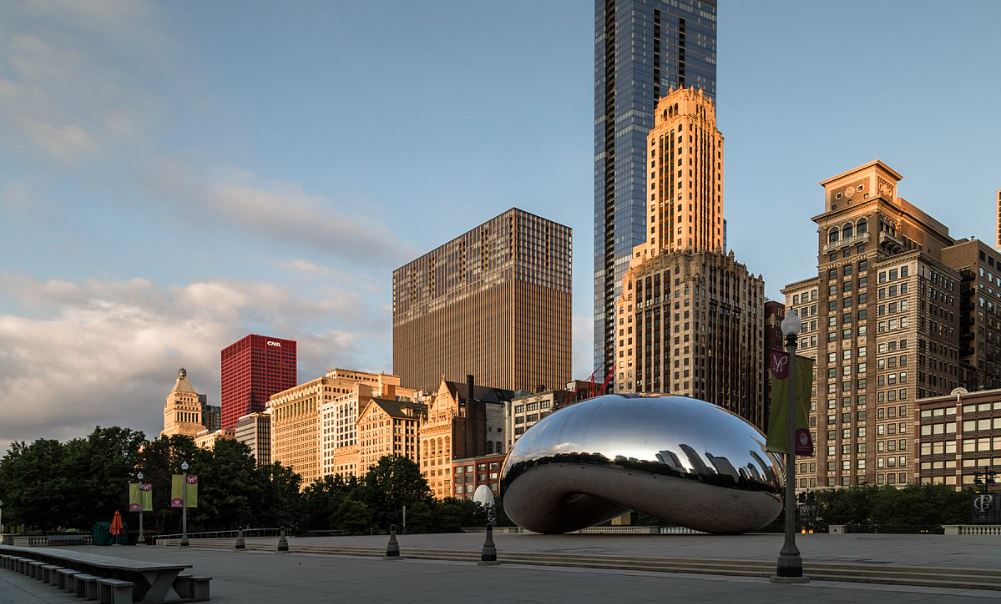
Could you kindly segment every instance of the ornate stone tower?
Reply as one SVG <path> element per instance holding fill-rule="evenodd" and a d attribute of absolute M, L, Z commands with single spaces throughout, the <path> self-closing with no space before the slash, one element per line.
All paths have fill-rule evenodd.
<path fill-rule="evenodd" d="M 203 410 L 201 396 L 193 387 L 189 380 L 185 368 L 180 368 L 174 385 L 167 397 L 164 409 L 164 426 L 161 436 L 184 435 L 193 437 L 205 430 L 202 414 Z"/>
<path fill-rule="evenodd" d="M 706 400 L 737 413 L 761 428 L 764 424 L 764 281 L 724 250 L 723 193 L 723 136 L 716 127 L 714 103 L 702 90 L 678 88 L 659 101 L 655 114 L 655 124 L 647 139 L 647 241 L 635 247 L 622 283 L 622 295 L 617 299 L 615 321 L 615 391 L 678 394 Z"/>

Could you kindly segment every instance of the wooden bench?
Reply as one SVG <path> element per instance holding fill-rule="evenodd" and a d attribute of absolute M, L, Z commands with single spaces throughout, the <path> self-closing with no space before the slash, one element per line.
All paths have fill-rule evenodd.
<path fill-rule="evenodd" d="M 211 577 L 201 577 L 185 574 L 181 574 L 174 580 L 173 587 L 179 597 L 187 599 L 192 602 L 206 601 L 210 600 L 210 585 Z"/>
<path fill-rule="evenodd" d="M 97 584 L 98 577 L 83 573 L 79 573 L 73 576 L 74 593 L 78 596 L 90 600 L 95 600 L 99 599 L 99 592 Z"/>
<path fill-rule="evenodd" d="M 133 599 L 133 584 L 132 582 L 115 579 L 100 578 L 96 580 L 99 590 L 99 602 L 102 604 L 131 604 Z"/>

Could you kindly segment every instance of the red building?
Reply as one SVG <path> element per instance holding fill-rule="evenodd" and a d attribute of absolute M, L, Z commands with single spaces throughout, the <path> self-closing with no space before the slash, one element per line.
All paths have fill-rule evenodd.
<path fill-rule="evenodd" d="M 249 335 L 221 350 L 221 424 L 223 429 L 234 429 L 238 419 L 248 413 L 264 411 L 270 395 L 297 385 L 297 369 L 296 342 L 292 340 L 256 335 Z"/>

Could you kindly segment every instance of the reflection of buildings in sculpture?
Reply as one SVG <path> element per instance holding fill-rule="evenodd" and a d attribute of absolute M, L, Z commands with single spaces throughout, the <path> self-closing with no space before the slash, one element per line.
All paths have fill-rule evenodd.
<path fill-rule="evenodd" d="M 657 103 L 654 125 L 647 138 L 650 170 L 646 241 L 635 247 L 622 283 L 622 294 L 616 299 L 614 331 L 616 375 L 615 392 L 672 393 L 709 401 L 740 415 L 763 428 L 764 404 L 764 369 L 763 332 L 764 282 L 723 248 L 723 136 L 717 128 L 713 101 L 700 90 L 675 89 Z"/>
<path fill-rule="evenodd" d="M 420 465 L 422 474 L 428 482 L 435 497 L 439 499 L 453 495 L 453 459 L 476 457 L 492 454 L 503 454 L 505 450 L 507 419 L 513 392 L 502 389 L 473 385 L 473 376 L 468 376 L 466 384 L 445 380 L 441 382 L 433 400 L 429 405 L 426 419 L 422 421 L 420 428 Z"/>
<path fill-rule="evenodd" d="M 558 410 L 583 399 L 582 393 L 589 385 L 585 382 L 579 382 L 578 390 L 565 389 L 561 390 L 551 390 L 528 394 L 518 394 L 511 400 L 511 412 L 508 416 L 507 435 L 507 449 L 510 449 L 523 433 L 548 415 Z M 578 385 L 578 381 L 568 383 L 568 387 Z"/>
<path fill-rule="evenodd" d="M 454 490 L 452 496 L 463 499 L 472 499 L 478 486 L 487 484 L 496 499 L 500 497 L 500 472 L 506 456 L 505 454 L 493 454 L 479 457 L 475 457 L 453 460 L 452 465 L 453 470 Z"/>
<path fill-rule="evenodd" d="M 259 466 L 271 465 L 271 414 L 267 412 L 256 412 L 242 416 L 238 420 L 234 430 L 234 437 L 237 441 L 247 445 Z"/>
<path fill-rule="evenodd" d="M 568 532 L 607 520 L 631 509 L 701 531 L 727 533 L 754 531 L 772 521 L 780 511 L 778 460 L 764 449 L 764 436 L 745 420 L 712 404 L 685 397 L 654 397 L 606 395 L 571 406 L 542 420 L 537 427 L 525 433 L 509 453 L 502 472 L 505 511 L 511 519 L 524 528 L 539 532 Z"/>
<path fill-rule="evenodd" d="M 958 490 L 982 487 L 975 484 L 975 473 L 992 470 L 998 473 L 992 491 L 1001 493 L 1001 389 L 972 392 L 960 388 L 947 395 L 916 400 L 915 416 L 919 443 L 916 451 L 915 464 L 915 478 L 922 484 L 942 484 L 953 486 Z"/>
<path fill-rule="evenodd" d="M 978 240 L 954 240 L 947 227 L 896 194 L 901 175 L 877 159 L 824 180 L 824 212 L 812 218 L 818 228 L 818 275 L 785 287 L 786 307 L 796 309 L 804 324 L 797 354 L 815 358 L 815 392 L 811 404 L 810 424 L 817 456 L 799 458 L 798 489 L 866 484 L 902 485 L 914 480 L 915 439 L 913 418 L 915 399 L 944 395 L 963 383 L 972 389 L 1000 387 L 1001 363 L 1001 293 L 994 287 L 1001 260 L 996 251 Z"/>
<path fill-rule="evenodd" d="M 174 385 L 167 396 L 163 412 L 164 420 L 161 436 L 166 437 L 177 435 L 182 435 L 194 438 L 205 430 L 213 431 L 218 430 L 217 412 L 218 407 L 206 405 L 206 395 L 197 393 L 189 380 L 185 368 L 180 368 Z"/>
<path fill-rule="evenodd" d="M 383 457 L 390 456 L 406 457 L 417 465 L 419 444 L 418 437 L 420 420 L 426 415 L 427 409 L 425 405 L 413 402 L 381 398 L 372 398 L 364 407 L 359 416 L 357 423 L 357 437 L 359 453 L 359 470 L 362 475 Z"/>

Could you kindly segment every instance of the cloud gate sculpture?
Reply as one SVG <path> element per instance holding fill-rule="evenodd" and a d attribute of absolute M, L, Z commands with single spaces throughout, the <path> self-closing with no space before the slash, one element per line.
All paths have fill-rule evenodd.
<path fill-rule="evenodd" d="M 581 529 L 610 519 L 632 509 L 675 524 L 710 533 L 730 534 L 754 531 L 772 522 L 781 511 L 782 473 L 780 458 L 765 450 L 765 437 L 747 421 L 711 403 L 680 396 L 651 396 L 611 394 L 584 401 L 551 414 L 527 431 L 517 442 L 506 459 L 502 481 L 503 507 L 508 517 L 522 528 L 541 533 L 561 533 Z"/>

